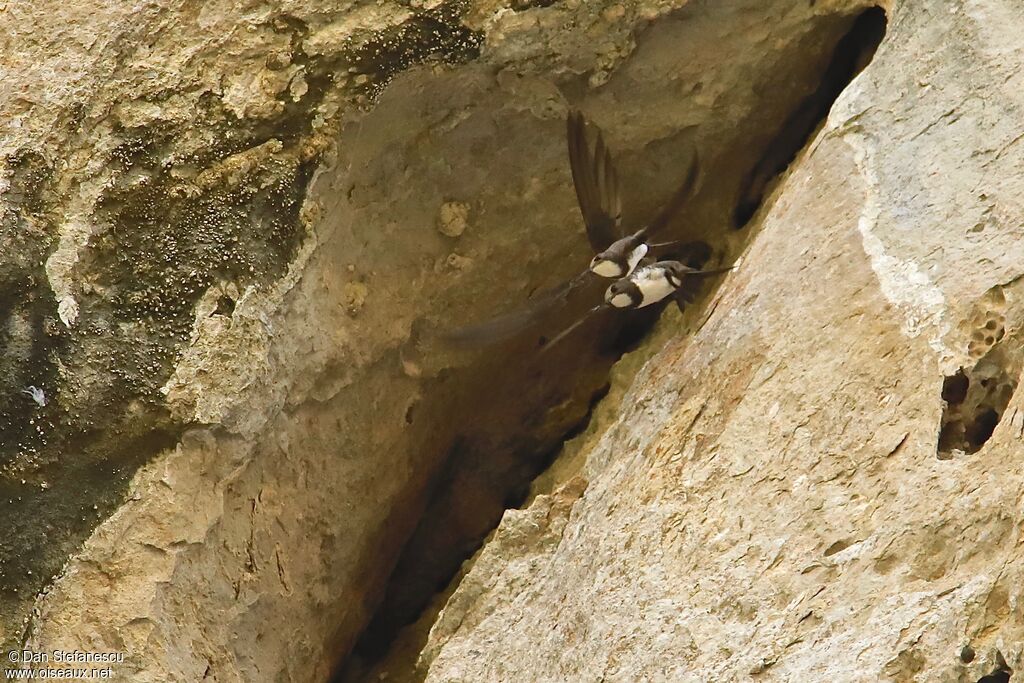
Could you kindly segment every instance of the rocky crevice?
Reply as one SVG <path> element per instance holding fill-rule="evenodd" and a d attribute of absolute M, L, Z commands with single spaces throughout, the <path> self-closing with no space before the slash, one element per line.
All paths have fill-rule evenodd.
<path fill-rule="evenodd" d="M 5 369 L 0 395 L 0 498 L 9 533 L 0 544 L 0 634 L 9 645 L 25 637 L 27 604 L 46 586 L 87 536 L 125 500 L 130 481 L 142 464 L 171 448 L 203 416 L 190 413 L 188 403 L 168 406 L 168 382 L 189 355 L 204 315 L 215 315 L 230 325 L 237 299 L 280 283 L 309 239 L 309 217 L 300 213 L 310 185 L 344 109 L 362 104 L 391 77 L 374 66 L 397 56 L 385 51 L 384 34 L 375 30 L 361 43 L 344 36 L 339 44 L 317 44 L 306 21 L 282 12 L 243 23 L 260 48 L 240 58 L 260 61 L 248 83 L 229 75 L 216 85 L 190 83 L 182 88 L 149 80 L 126 95 L 99 88 L 92 100 L 76 102 L 56 134 L 66 147 L 37 152 L 30 145 L 7 155 L 0 271 L 0 368 Z M 473 55 L 474 41 L 450 5 L 415 13 L 410 21 L 425 38 L 395 68 L 428 61 L 461 60 Z M 131 82 L 136 62 L 159 52 L 173 66 L 174 30 L 142 47 L 128 41 L 112 46 L 119 51 L 115 89 Z M 208 296 L 215 301 L 210 311 L 201 311 Z"/>
<path fill-rule="evenodd" d="M 449 581 L 495 526 L 505 510 L 522 505 L 530 482 L 546 467 L 558 445 L 584 428 L 589 415 L 554 442 L 511 441 L 512 446 L 496 446 L 491 433 L 483 443 L 460 438 L 440 467 L 431 497 L 413 534 L 400 555 L 383 601 L 337 680 L 376 680 L 384 674 L 390 680 L 420 680 L 426 671 L 417 668 L 410 654 L 422 647 L 431 618 L 441 606 L 437 593 L 450 594 Z M 795 97 L 772 112 L 782 119 L 758 121 L 758 132 L 766 128 L 777 131 L 771 138 L 735 136 L 732 149 L 707 141 L 714 154 L 702 149 L 702 161 L 710 168 L 734 178 L 745 178 L 734 194 L 723 200 L 720 178 L 705 176 L 705 183 L 716 188 L 706 189 L 695 200 L 704 230 L 696 233 L 693 219 L 681 221 L 672 237 L 679 240 L 700 237 L 712 243 L 717 258 L 727 260 L 742 252 L 743 243 L 726 239 L 730 219 L 744 212 L 748 219 L 760 204 L 767 186 L 784 170 L 813 131 L 823 121 L 843 87 L 867 65 L 885 32 L 885 13 L 875 6 L 856 16 L 828 15 L 818 18 L 797 43 L 804 48 L 813 44 L 817 67 L 807 68 L 807 49 L 772 56 L 777 78 L 789 68 L 807 81 L 788 85 Z M 552 369 L 566 357 L 581 355 L 596 335 L 602 348 L 601 368 L 631 347 L 649 329 L 653 318 L 646 316 L 618 332 L 590 329 L 565 343 L 568 355 L 530 371 L 533 377 L 558 375 Z M 504 382 L 520 391 L 516 376 L 484 372 L 486 388 L 477 393 L 467 391 L 472 406 L 491 400 L 494 389 Z M 491 352 L 503 358 L 521 357 L 525 350 L 543 343 L 536 332 L 523 343 Z M 536 425 L 513 424 L 515 432 L 536 433 Z M 649 144 L 644 151 L 658 159 L 658 141 Z M 722 159 L 729 159 L 735 166 L 723 170 Z M 686 50 L 681 48 L 674 58 L 686 60 Z M 642 32 L 637 40 L 642 55 L 644 36 Z M 385 654 L 398 638 L 394 655 Z M 666 175 L 673 164 L 664 162 Z"/>
<path fill-rule="evenodd" d="M 1021 14 L 1016 5 L 983 2 L 899 4 L 893 28 L 870 68 L 842 97 L 828 123 L 756 219 L 757 233 L 740 270 L 719 292 L 701 324 L 665 343 L 632 383 L 621 410 L 593 443 L 578 471 L 587 481 L 555 543 L 531 535 L 550 500 L 539 496 L 525 510 L 510 512 L 446 603 L 423 651 L 427 680 L 816 680 L 1010 680 L 1021 661 L 1021 627 L 1012 607 L 1020 601 L 1020 413 L 1017 281 L 1020 275 L 1019 204 L 1005 184 L 1017 185 L 1019 127 L 994 112 L 1020 109 L 1020 95 L 998 85 L 1019 67 L 1019 36 L 1003 26 Z"/>
<path fill-rule="evenodd" d="M 1017 287 L 1015 282 L 1005 286 L 997 286 L 988 291 L 977 304 L 971 316 L 961 328 L 968 337 L 967 355 L 970 362 L 943 379 L 942 393 L 943 409 L 937 447 L 940 460 L 978 452 L 993 435 L 1009 406 L 1020 380 L 1022 347 Z"/>
<path fill-rule="evenodd" d="M 362 18 L 311 11 L 232 19 L 265 40 L 216 88 L 195 96 L 187 122 L 152 115 L 189 89 L 168 88 L 133 99 L 111 119 L 105 110 L 75 114 L 103 131 L 87 150 L 98 166 L 76 177 L 43 154 L 9 158 L 18 235 L 35 235 L 32 258 L 20 267 L 3 337 L 17 370 L 6 392 L 5 427 L 21 445 L 46 431 L 49 454 L 11 453 L 3 487 L 28 548 L 7 548 L 0 573 L 16 614 L 89 532 L 119 505 L 124 512 L 94 536 L 79 567 L 128 566 L 134 545 L 111 541 L 138 529 L 117 527 L 180 480 L 190 481 L 162 504 L 177 511 L 192 489 L 216 493 L 186 539 L 167 537 L 142 547 L 166 560 L 156 582 L 139 581 L 140 610 L 110 628 L 84 605 L 72 571 L 57 586 L 31 636 L 38 644 L 74 638 L 56 625 L 85 622 L 132 645 L 137 673 L 167 665 L 179 676 L 250 676 L 276 669 L 286 681 L 321 677 L 361 639 L 352 677 L 382 655 L 401 626 L 413 620 L 511 507 L 518 506 L 566 436 L 581 428 L 616 359 L 650 328 L 657 311 L 625 323 L 594 323 L 543 358 L 536 354 L 543 333 L 523 336 L 495 352 L 459 355 L 437 345 L 434 332 L 513 306 L 573 273 L 586 254 L 565 167 L 562 123 L 567 106 L 580 106 L 607 131 L 626 181 L 628 215 L 646 219 L 671 190 L 690 147 L 705 151 L 705 187 L 671 236 L 703 241 L 723 263 L 743 252 L 762 220 L 781 196 L 770 189 L 880 40 L 884 14 L 862 2 L 686 4 L 676 8 L 631 3 L 589 8 L 557 3 L 355 9 Z M 948 374 L 940 454 L 977 450 L 1013 424 L 1017 350 L 1012 333 L 989 344 L 986 318 L 974 343 L 992 346 Z M 67 272 L 77 323 L 66 325 L 38 266 L 66 232 L 56 219 L 71 191 L 87 199 L 92 231 Z M 274 660 L 281 645 L 258 625 L 285 611 L 294 616 L 287 636 L 316 662 L 314 674 Z M 161 644 L 188 636 L 204 643 L 201 659 L 159 665 Z M 858 553 L 863 535 L 840 529 L 821 548 L 828 564 Z M 572 486 L 554 495 L 560 526 L 580 491 Z M 447 206 L 459 206 L 464 228 L 438 230 Z M 21 390 L 31 384 L 49 391 L 50 405 L 37 407 Z M 915 440 L 901 431 L 888 453 L 914 452 Z M 727 608 L 745 620 L 753 608 L 739 600 Z M 195 585 L 203 586 L 208 603 L 188 602 Z M 110 365 L 114 372 L 96 382 L 92 370 Z M 808 244 L 809 260 L 832 245 Z M 76 531 L 60 544 L 53 537 L 69 527 Z M 790 441 L 813 438 L 796 426 Z M 896 666 L 918 667 L 914 652 Z M 151 565 L 131 577 L 158 575 Z M 493 263 L 510 266 L 495 278 Z"/>

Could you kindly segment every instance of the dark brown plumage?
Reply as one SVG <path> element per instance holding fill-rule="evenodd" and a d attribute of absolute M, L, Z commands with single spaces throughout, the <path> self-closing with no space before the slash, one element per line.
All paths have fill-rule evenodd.
<path fill-rule="evenodd" d="M 653 247 L 680 246 L 678 241 L 654 246 L 647 241 L 666 227 L 695 192 L 700 173 L 698 154 L 694 154 L 683 182 L 652 222 L 631 234 L 623 232 L 619 182 L 612 158 L 599 129 L 592 152 L 587 135 L 587 121 L 579 111 L 573 110 L 567 115 L 566 130 L 569 161 L 576 195 L 589 243 L 596 253 L 588 269 L 564 283 L 540 295 L 526 307 L 478 324 L 466 326 L 446 333 L 444 337 L 450 344 L 472 346 L 496 342 L 509 338 L 538 321 L 546 312 L 566 303 L 573 294 L 601 278 L 625 278 L 632 272 Z M 682 245 L 679 253 L 707 250 L 703 244 Z"/>

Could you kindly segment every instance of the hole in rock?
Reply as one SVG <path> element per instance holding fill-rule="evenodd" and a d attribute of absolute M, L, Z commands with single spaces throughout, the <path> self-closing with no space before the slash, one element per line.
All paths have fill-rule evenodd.
<path fill-rule="evenodd" d="M 1015 359 L 1007 357 L 1004 349 L 998 343 L 970 370 L 962 368 L 953 375 L 945 378 L 942 389 L 944 406 L 937 447 L 939 459 L 950 459 L 956 451 L 971 454 L 980 450 L 993 434 L 1017 386 L 1017 372 Z"/>
<path fill-rule="evenodd" d="M 997 670 L 978 679 L 977 683 L 1008 683 L 1011 679 L 1011 673 L 1007 671 Z"/>
<path fill-rule="evenodd" d="M 945 378 L 942 390 L 942 397 L 949 405 L 954 406 L 961 404 L 965 399 L 971 383 L 962 368 L 952 376 Z"/>
<path fill-rule="evenodd" d="M 233 314 L 235 307 L 235 301 L 229 296 L 225 294 L 219 297 L 213 312 L 214 315 L 219 315 L 229 317 Z"/>
<path fill-rule="evenodd" d="M 823 553 L 824 557 L 829 557 L 844 550 L 854 543 L 854 541 L 848 539 L 844 539 L 835 542 L 828 547 Z"/>
<path fill-rule="evenodd" d="M 617 165 L 624 199 L 624 215 L 639 225 L 654 215 L 684 171 L 696 133 L 706 179 L 683 216 L 666 231 L 665 240 L 685 239 L 702 247 L 713 266 L 736 258 L 735 217 L 755 213 L 771 177 L 786 167 L 827 114 L 837 95 L 872 56 L 885 28 L 885 15 L 878 7 L 856 15 L 808 15 L 788 26 L 800 37 L 745 43 L 750 32 L 732 26 L 728 45 L 719 45 L 717 22 L 765 22 L 761 0 L 740 3 L 745 9 L 693 2 L 636 35 L 636 50 L 597 91 L 588 87 L 586 78 L 567 74 L 549 77 L 572 105 L 580 108 L 605 131 Z M 544 340 L 593 304 L 589 300 L 540 322 L 536 329 L 480 353 L 468 365 L 424 376 L 414 420 L 407 426 L 418 451 L 413 457 L 418 487 L 411 487 L 379 538 L 378 566 L 363 570 L 372 577 L 371 593 L 364 598 L 370 617 L 353 651 L 343 657 L 335 681 L 416 680 L 415 659 L 426 638 L 426 628 L 406 628 L 439 602 L 431 603 L 497 525 L 507 507 L 523 504 L 531 483 L 550 463 L 565 440 L 585 429 L 595 402 L 604 395 L 611 366 L 624 351 L 635 348 L 665 307 L 655 306 L 614 318 L 595 316 L 554 347 L 538 352 Z M 554 215 L 573 217 L 558 230 L 582 231 L 565 157 L 564 120 L 532 117 L 520 105 L 473 91 L 462 93 L 458 73 L 396 78 L 370 112 L 358 122 L 363 149 L 348 150 L 357 160 L 350 188 L 339 196 L 354 197 L 368 206 L 366 185 L 399 185 L 408 196 L 433 174 L 450 183 L 432 196 L 458 196 L 462 202 L 472 187 L 486 199 L 473 204 L 478 220 L 499 220 L 500 214 L 520 210 L 520 220 L 531 220 L 541 201 L 558 207 Z M 716 104 L 704 125 L 674 124 L 676 131 L 664 137 L 674 122 L 700 111 L 687 97 L 716 78 L 715 63 L 720 61 L 723 82 L 715 90 L 738 100 Z M 501 281 L 484 282 L 470 294 L 480 300 L 511 305 Z M 543 176 L 556 184 L 513 201 L 513 188 Z M 686 95 L 666 91 L 665 83 L 689 68 Z M 776 50 L 769 58 L 743 62 L 743 50 Z M 501 261 L 501 243 L 476 246 L 480 253 Z M 713 285 L 704 282 L 691 305 L 700 307 Z M 388 203 L 387 221 L 405 210 L 400 200 Z M 474 226 L 471 224 L 458 246 L 469 252 Z M 648 85 L 651 69 L 664 69 L 664 80 Z M 566 256 L 584 267 L 591 254 L 573 253 Z M 445 123 L 435 129 L 413 122 L 431 119 Z M 715 119 L 723 112 L 738 111 L 736 121 Z M 369 245 L 388 238 L 367 232 Z M 510 78 L 505 99 L 518 82 Z M 486 318 L 487 310 L 481 307 L 473 315 Z"/>
<path fill-rule="evenodd" d="M 989 407 L 981 411 L 970 424 L 966 434 L 969 447 L 976 451 L 991 437 L 999 421 L 1000 415 L 993 408 Z"/>

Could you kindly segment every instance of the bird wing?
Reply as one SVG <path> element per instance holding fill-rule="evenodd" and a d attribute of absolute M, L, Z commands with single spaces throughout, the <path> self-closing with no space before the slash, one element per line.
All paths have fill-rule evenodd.
<path fill-rule="evenodd" d="M 697 185 L 697 181 L 700 175 L 700 167 L 699 156 L 695 150 L 686 175 L 682 183 L 668 202 L 654 219 L 648 225 L 644 232 L 648 235 L 653 235 L 664 229 L 684 205 L 692 196 Z"/>
<path fill-rule="evenodd" d="M 611 309 L 613 307 L 605 303 L 602 303 L 592 308 L 585 313 L 578 319 L 545 344 L 542 350 L 542 353 L 551 349 L 559 342 L 565 338 L 581 325 L 588 320 L 595 314 Z"/>
<path fill-rule="evenodd" d="M 592 158 L 586 134 L 586 121 L 581 112 L 572 110 L 567 117 L 567 137 L 570 166 L 577 198 L 590 243 L 595 252 L 601 252 L 621 236 L 621 199 L 617 175 L 609 152 L 603 140 L 603 136 L 599 130 Z"/>
<path fill-rule="evenodd" d="M 673 296 L 680 312 L 685 312 L 685 308 L 688 303 L 692 303 L 696 298 L 701 288 L 701 281 L 697 280 L 684 280 L 681 286 L 677 288 Z"/>
<path fill-rule="evenodd" d="M 453 346 L 462 347 L 471 347 L 488 345 L 505 340 L 526 329 L 535 322 L 538 312 L 531 308 L 525 308 L 504 315 L 498 316 L 487 321 L 448 331 L 442 334 L 442 340 Z"/>
<path fill-rule="evenodd" d="M 566 304 L 573 293 L 593 281 L 593 274 L 588 270 L 555 287 L 540 294 L 527 306 L 480 323 L 466 326 L 443 333 L 442 338 L 451 345 L 466 347 L 486 345 L 500 342 L 510 338 L 537 323 L 545 313 Z"/>
<path fill-rule="evenodd" d="M 684 271 L 686 276 L 705 276 L 722 273 L 735 269 L 737 267 L 735 263 L 734 265 L 712 269 L 704 270 L 697 270 L 688 268 Z"/>

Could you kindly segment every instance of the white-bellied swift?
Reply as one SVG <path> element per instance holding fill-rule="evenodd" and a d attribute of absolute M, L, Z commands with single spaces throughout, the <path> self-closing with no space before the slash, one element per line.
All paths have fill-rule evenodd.
<path fill-rule="evenodd" d="M 592 151 L 587 135 L 587 121 L 579 111 L 572 110 L 568 113 L 566 127 L 569 162 L 576 195 L 590 245 L 595 253 L 587 269 L 575 277 L 540 296 L 524 308 L 481 323 L 460 328 L 444 335 L 445 339 L 456 344 L 481 344 L 496 342 L 510 337 L 537 321 L 541 314 L 566 301 L 576 291 L 600 278 L 616 279 L 628 277 L 653 249 L 680 245 L 681 242 L 653 243 L 649 240 L 666 227 L 694 192 L 700 172 L 698 156 L 695 152 L 682 183 L 653 221 L 636 231 L 628 232 L 623 230 L 619 181 L 610 153 L 598 129 Z"/>
<path fill-rule="evenodd" d="M 672 298 L 681 310 L 691 301 L 695 291 L 684 287 L 688 278 L 709 276 L 729 271 L 737 267 L 738 263 L 731 266 L 705 270 L 694 269 L 678 261 L 647 261 L 642 263 L 627 276 L 619 279 L 610 285 L 606 291 L 604 302 L 592 308 L 579 319 L 548 342 L 545 348 L 550 348 L 569 334 L 593 314 L 610 310 L 626 310 L 642 308 Z"/>

